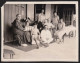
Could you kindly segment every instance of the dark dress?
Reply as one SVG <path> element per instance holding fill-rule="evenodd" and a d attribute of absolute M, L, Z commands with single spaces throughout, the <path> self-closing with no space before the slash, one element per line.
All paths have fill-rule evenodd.
<path fill-rule="evenodd" d="M 39 21 L 37 27 L 41 33 L 41 31 L 42 31 L 44 27 L 42 23 L 42 22 Z"/>
<path fill-rule="evenodd" d="M 23 31 L 25 26 L 24 24 L 24 27 L 22 22 L 17 20 L 16 18 L 13 23 L 12 23 L 14 31 L 14 35 L 15 37 L 18 41 L 19 45 L 23 44 L 28 42 L 27 37 L 27 32 Z"/>

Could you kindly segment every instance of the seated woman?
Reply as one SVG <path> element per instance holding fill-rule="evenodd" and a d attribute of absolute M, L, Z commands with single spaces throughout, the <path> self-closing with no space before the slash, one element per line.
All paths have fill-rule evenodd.
<path fill-rule="evenodd" d="M 41 40 L 43 43 L 47 43 L 48 44 L 52 41 L 53 41 L 52 35 L 50 31 L 49 31 L 47 26 L 45 24 L 45 28 L 41 31 Z"/>
<path fill-rule="evenodd" d="M 26 44 L 26 40 L 24 29 L 24 28 L 21 21 L 21 15 L 17 14 L 16 17 L 16 18 L 12 24 L 12 25 L 14 29 L 15 38 L 17 39 L 20 46 L 24 44 Z M 26 45 L 26 46 L 27 46 L 28 45 Z"/>
<path fill-rule="evenodd" d="M 33 28 L 33 26 L 30 26 L 29 18 L 28 20 L 27 18 L 26 23 L 24 30 L 26 35 L 27 42 L 31 44 L 32 44 L 32 40 L 31 31 Z"/>
<path fill-rule="evenodd" d="M 57 24 L 58 30 L 63 30 L 61 29 L 65 28 L 65 22 L 64 24 L 63 19 L 60 19 L 58 22 L 58 26 Z"/>
<path fill-rule="evenodd" d="M 58 37 L 60 41 L 58 42 L 60 42 L 64 41 L 62 40 L 63 36 L 65 33 L 64 29 L 65 27 L 65 22 L 64 24 L 63 19 L 60 19 L 57 26 L 58 28 L 57 32 L 56 30 L 54 34 L 54 35 L 58 36 Z"/>

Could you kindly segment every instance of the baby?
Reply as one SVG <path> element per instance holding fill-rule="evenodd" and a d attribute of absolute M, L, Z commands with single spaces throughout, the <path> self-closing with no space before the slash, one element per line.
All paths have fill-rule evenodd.
<path fill-rule="evenodd" d="M 34 26 L 31 32 L 32 38 L 32 43 L 34 40 L 37 46 L 38 49 L 39 47 L 39 42 L 40 34 L 38 28 L 37 30 L 37 25 L 34 25 Z"/>

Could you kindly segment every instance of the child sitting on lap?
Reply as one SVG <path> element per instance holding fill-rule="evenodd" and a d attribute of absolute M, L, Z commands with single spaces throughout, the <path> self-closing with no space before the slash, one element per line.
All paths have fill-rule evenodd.
<path fill-rule="evenodd" d="M 27 25 L 25 27 L 25 31 L 31 31 L 33 27 L 31 26 L 29 26 L 29 22 L 27 22 Z"/>

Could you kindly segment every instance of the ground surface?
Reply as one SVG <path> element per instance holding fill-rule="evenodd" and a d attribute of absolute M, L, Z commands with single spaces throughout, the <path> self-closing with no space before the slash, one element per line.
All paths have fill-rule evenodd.
<path fill-rule="evenodd" d="M 14 61 L 16 59 L 20 61 L 21 60 L 23 59 L 24 62 L 24 60 L 29 61 L 77 61 L 78 59 L 78 45 L 76 41 L 75 37 L 70 37 L 72 38 L 65 37 L 64 42 L 64 43 L 57 44 L 56 42 L 49 45 L 49 47 L 44 48 L 46 47 L 40 47 L 39 49 L 35 49 L 28 52 L 25 52 L 15 48 L 9 47 L 11 46 L 4 45 L 4 48 L 7 49 L 13 50 L 15 54 L 14 57 Z"/>

